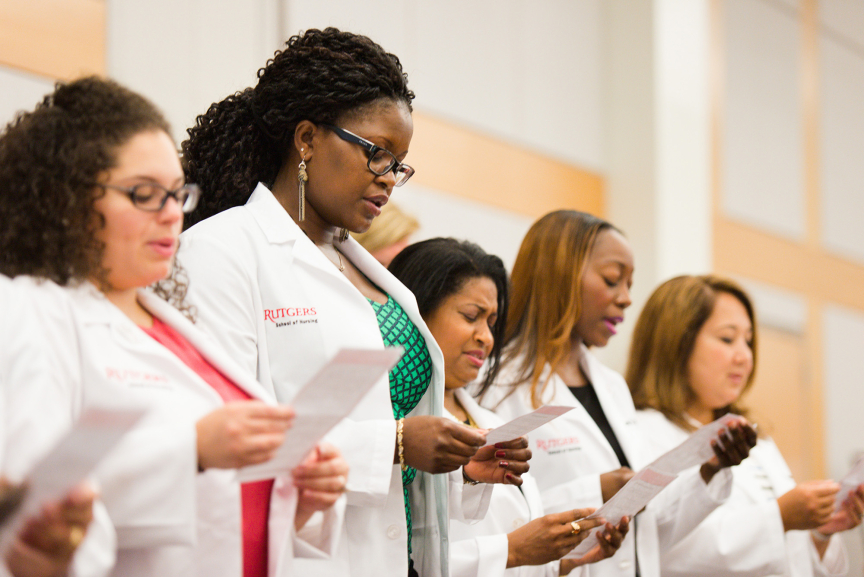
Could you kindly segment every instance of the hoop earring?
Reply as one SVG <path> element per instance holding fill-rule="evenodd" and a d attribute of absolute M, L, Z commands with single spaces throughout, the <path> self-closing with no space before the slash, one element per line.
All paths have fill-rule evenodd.
<path fill-rule="evenodd" d="M 305 218 L 305 185 L 308 180 L 308 176 L 306 168 L 305 158 L 301 156 L 301 161 L 298 168 L 298 195 L 299 199 L 298 221 L 302 222 Z M 301 149 L 301 155 L 304 153 Z"/>
<path fill-rule="evenodd" d="M 340 243 L 344 242 L 348 239 L 349 235 L 349 230 L 346 228 L 342 228 L 339 232 L 338 239 Z"/>

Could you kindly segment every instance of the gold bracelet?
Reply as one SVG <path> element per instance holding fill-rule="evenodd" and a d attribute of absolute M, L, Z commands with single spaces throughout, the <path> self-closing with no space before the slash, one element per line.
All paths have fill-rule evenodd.
<path fill-rule="evenodd" d="M 407 467 L 405 463 L 404 456 L 403 436 L 404 418 L 400 418 L 397 422 L 397 438 L 398 454 L 400 466 L 402 471 L 407 471 Z"/>

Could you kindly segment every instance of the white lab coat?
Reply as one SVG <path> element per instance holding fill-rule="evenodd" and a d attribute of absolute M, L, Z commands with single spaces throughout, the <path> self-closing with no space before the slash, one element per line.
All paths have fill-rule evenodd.
<path fill-rule="evenodd" d="M 197 308 L 200 325 L 222 343 L 243 368 L 256 372 L 259 381 L 282 402 L 290 402 L 301 386 L 342 348 L 382 349 L 383 343 L 375 313 L 368 301 L 305 235 L 266 187 L 260 183 L 244 206 L 232 208 L 197 224 L 182 235 L 179 260 L 190 276 L 190 300 Z M 335 560 L 297 565 L 302 575 L 403 576 L 407 574 L 407 539 L 402 487 L 398 465 L 394 466 L 395 428 L 387 376 L 381 379 L 348 417 L 327 438 L 340 449 L 350 467 L 345 529 Z M 425 577 L 448 575 L 448 491 L 452 492 L 467 518 L 483 517 L 484 487 L 462 489 L 461 472 L 449 476 L 419 473 L 412 484 L 413 557 L 416 569 Z M 433 362 L 432 383 L 411 415 L 443 415 L 443 356 L 420 316 L 413 294 L 351 238 L 340 244 L 340 251 L 377 286 L 400 304 L 424 336 Z"/>
<path fill-rule="evenodd" d="M 528 435 L 532 453 L 531 470 L 541 491 L 545 512 L 552 513 L 577 508 L 602 506 L 602 499 L 599 474 L 621 467 L 617 457 L 602 432 L 557 374 L 553 375 L 542 398 L 542 404 L 573 406 L 572 410 Z M 630 577 L 634 576 L 637 553 L 641 577 L 660 577 L 660 550 L 678 541 L 727 498 L 731 487 L 731 473 L 726 469 L 716 474 L 709 485 L 705 484 L 697 470 L 686 472 L 660 493 L 635 519 L 620 549 L 613 557 L 591 565 L 588 573 L 605 577 Z M 629 390 L 622 376 L 605 366 L 582 345 L 580 362 L 583 370 L 593 385 L 605 414 L 632 468 L 638 471 L 654 459 L 644 443 L 635 418 L 635 411 Z M 506 421 L 532 411 L 529 384 L 524 384 L 514 389 L 503 384 L 508 382 L 508 372 L 505 366 L 495 386 L 491 386 L 480 402 L 483 406 L 493 410 Z"/>
<path fill-rule="evenodd" d="M 506 568 L 509 547 L 508 534 L 528 522 L 544 515 L 540 494 L 536 482 L 530 473 L 522 474 L 523 483 L 520 488 L 510 485 L 499 485 L 494 487 L 486 516 L 480 521 L 471 525 L 456 521 L 451 524 L 451 547 L 450 552 L 452 577 L 559 577 L 559 560 L 541 565 Z M 457 389 L 455 394 L 461 405 L 480 428 L 492 429 L 504 423 L 497 415 L 483 408 L 463 389 Z M 579 568 L 569 574 L 575 577 Z M 458 420 L 448 412 L 450 418 Z"/>
<path fill-rule="evenodd" d="M 185 577 L 191 575 L 236 577 L 242 574 L 240 491 L 234 471 L 213 469 L 197 473 L 196 421 L 224 403 L 216 391 L 172 353 L 140 329 L 88 282 L 77 288 L 63 289 L 46 283 L 33 288 L 34 296 L 44 296 L 37 308 L 50 313 L 57 291 L 66 294 L 72 303 L 72 315 L 63 322 L 54 315 L 52 330 L 58 342 L 48 342 L 52 365 L 64 375 L 62 397 L 72 420 L 90 404 L 111 407 L 147 406 L 150 411 L 97 468 L 95 475 L 118 536 L 118 554 L 114 575 L 126 577 L 157 575 Z M 250 375 L 231 361 L 220 347 L 166 302 L 144 289 L 138 293 L 138 302 L 154 316 L 179 332 L 209 363 L 254 398 L 270 403 L 276 402 Z M 293 557 L 293 513 L 296 506 L 296 491 L 288 476 L 276 480 L 271 503 L 270 528 L 270 575 L 288 575 Z M 296 543 L 302 554 L 326 556 L 311 544 Z M 338 522 L 338 512 L 332 512 L 329 523 Z"/>
<path fill-rule="evenodd" d="M 775 444 L 770 438 L 761 438 L 743 463 L 733 468 L 733 487 L 729 500 L 713 512 L 688 536 L 662 554 L 662 577 L 701 575 L 706 576 L 733 575 L 743 577 L 759 577 L 767 575 L 790 577 L 823 577 L 845 575 L 848 570 L 848 562 L 840 536 L 833 536 L 824 557 L 821 561 L 808 531 L 784 531 L 777 499 L 796 485 L 790 471 Z M 638 425 L 659 455 L 682 442 L 691 434 L 670 421 L 660 412 L 650 409 L 637 412 Z"/>
<path fill-rule="evenodd" d="M 51 326 L 49 313 L 68 311 L 68 303 L 58 302 L 48 311 L 40 311 L 41 302 L 32 298 L 32 282 L 28 279 L 12 280 L 0 274 L 0 466 L 4 477 L 19 483 L 38 459 L 49 451 L 70 426 L 69 409 L 63 402 L 61 377 L 52 368 L 45 344 L 58 333 L 44 329 Z M 101 577 L 109 573 L 114 564 L 116 555 L 116 535 L 103 504 L 97 500 L 93 509 L 94 519 L 70 566 L 71 575 L 75 577 Z M 4 564 L 0 575 L 6 574 Z M 9 531 L 15 526 L 4 527 Z"/>

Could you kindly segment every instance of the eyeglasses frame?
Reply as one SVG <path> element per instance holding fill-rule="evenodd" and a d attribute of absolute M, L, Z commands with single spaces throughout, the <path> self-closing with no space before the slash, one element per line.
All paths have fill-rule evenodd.
<path fill-rule="evenodd" d="M 157 183 L 152 182 L 148 182 L 126 187 L 116 185 L 100 183 L 95 183 L 95 186 L 106 189 L 112 189 L 124 193 L 130 200 L 135 207 L 142 211 L 155 213 L 161 211 L 165 206 L 169 198 L 173 198 L 177 202 L 184 214 L 192 212 L 196 207 L 201 195 L 201 188 L 196 184 L 186 184 L 174 190 L 170 190 Z M 160 189 L 165 193 L 158 208 L 154 209 L 145 208 L 139 205 L 136 200 L 137 189 L 142 186 L 153 186 Z M 186 200 L 182 204 L 178 195 L 185 189 L 189 194 Z M 188 202 L 190 198 L 194 198 L 191 206 L 187 209 L 184 205 Z"/>
<path fill-rule="evenodd" d="M 394 154 L 385 148 L 379 146 L 349 131 L 327 123 L 321 123 L 320 125 L 335 133 L 338 137 L 347 142 L 359 145 L 367 151 L 367 168 L 375 175 L 382 176 L 392 171 L 397 175 L 401 172 L 406 175 L 400 180 L 397 180 L 394 186 L 402 186 L 415 172 L 414 168 L 399 161 Z M 381 172 L 374 170 L 371 166 L 372 159 L 378 151 L 382 151 L 388 154 L 393 160 L 394 164 L 389 168 Z"/>

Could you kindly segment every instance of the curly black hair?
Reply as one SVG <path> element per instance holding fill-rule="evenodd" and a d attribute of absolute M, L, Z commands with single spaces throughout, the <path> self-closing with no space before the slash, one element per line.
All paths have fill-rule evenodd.
<path fill-rule="evenodd" d="M 113 81 L 96 77 L 87 77 L 68 83 L 60 83 L 32 111 L 19 113 L 0 135 L 0 272 L 6 276 L 29 275 L 49 279 L 61 285 L 92 279 L 104 284 L 107 273 L 101 265 L 104 245 L 95 238 L 95 233 L 104 221 L 95 208 L 95 201 L 105 192 L 94 185 L 103 173 L 116 166 L 118 148 L 142 131 L 161 130 L 170 135 L 170 126 L 162 114 L 150 101 Z M 169 301 L 180 302 L 186 287 L 177 286 L 160 294 Z"/>
<path fill-rule="evenodd" d="M 493 383 L 499 370 L 501 353 L 504 342 L 504 331 L 509 302 L 509 282 L 506 268 L 499 257 L 487 253 L 479 246 L 471 242 L 439 237 L 412 244 L 401 251 L 391 262 L 388 269 L 392 274 L 414 293 L 421 316 L 426 319 L 449 297 L 461 290 L 465 283 L 474 278 L 489 278 L 497 287 L 497 321 L 491 330 L 494 342 L 489 358 L 489 364 L 478 397 Z"/>
<path fill-rule="evenodd" d="M 197 118 L 196 125 L 188 130 L 189 138 L 181 144 L 187 181 L 197 183 L 204 192 L 197 208 L 184 222 L 187 227 L 229 208 L 244 204 L 258 182 L 271 186 L 287 157 L 297 124 L 304 119 L 319 123 L 338 124 L 344 117 L 365 112 L 367 107 L 383 99 L 405 103 L 410 111 L 414 93 L 407 87 L 407 78 L 397 57 L 386 52 L 369 38 L 330 27 L 323 30 L 310 29 L 289 39 L 284 49 L 277 52 L 258 73 L 258 84 L 211 105 L 207 112 Z"/>

